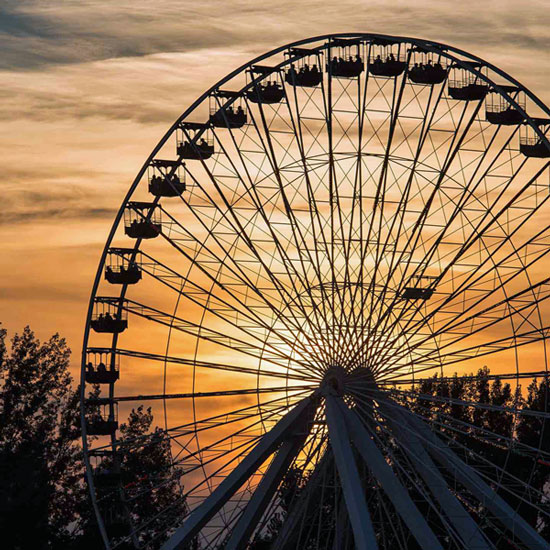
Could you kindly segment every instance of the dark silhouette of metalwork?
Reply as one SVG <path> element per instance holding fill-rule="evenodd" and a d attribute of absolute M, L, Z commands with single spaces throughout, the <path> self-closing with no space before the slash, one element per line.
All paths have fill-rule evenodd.
<path fill-rule="evenodd" d="M 84 340 L 81 382 L 101 384 L 102 400 L 82 400 L 83 437 L 92 500 L 107 549 L 122 544 L 154 549 L 154 542 L 140 540 L 141 529 L 124 510 L 127 496 L 116 477 L 94 470 L 89 459 L 99 453 L 125 453 L 117 434 L 116 409 L 120 402 L 164 401 L 167 410 L 192 401 L 194 418 L 176 425 L 168 418 L 163 435 L 172 442 L 174 470 L 189 508 L 184 517 L 167 517 L 165 550 L 201 545 L 205 548 L 327 548 L 436 549 L 549 548 L 540 531 L 550 520 L 542 485 L 541 467 L 550 462 L 550 448 L 539 439 L 521 439 L 508 420 L 530 414 L 541 423 L 529 433 L 544 433 L 549 411 L 471 400 L 455 397 L 446 385 L 456 370 L 495 360 L 501 379 L 517 383 L 534 374 L 527 348 L 547 370 L 544 347 L 550 328 L 545 301 L 550 297 L 549 279 L 543 266 L 550 248 L 548 171 L 550 111 L 535 95 L 497 67 L 451 46 L 418 39 L 354 33 L 305 39 L 264 54 L 221 80 L 184 112 L 153 151 L 131 187 L 112 228 L 94 284 Z M 120 395 L 117 390 L 127 362 L 163 366 L 166 383 L 162 394 Z M 141 333 L 167 331 L 154 352 L 126 339 L 134 326 Z M 479 393 L 488 387 L 486 370 L 463 380 Z M 156 482 L 149 479 L 140 485 L 144 499 Z M 111 498 L 98 497 L 97 487 L 112 487 Z M 491 413 L 491 427 L 478 419 Z"/>

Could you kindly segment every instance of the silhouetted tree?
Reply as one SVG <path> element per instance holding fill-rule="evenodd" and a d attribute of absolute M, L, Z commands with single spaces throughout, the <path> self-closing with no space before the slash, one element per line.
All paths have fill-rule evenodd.
<path fill-rule="evenodd" d="M 3 548 L 18 549 L 66 548 L 73 536 L 73 529 L 78 519 L 79 504 L 84 497 L 78 416 L 78 393 L 72 386 L 72 379 L 68 370 L 70 351 L 64 339 L 56 334 L 42 344 L 27 326 L 21 335 L 16 335 L 11 342 L 11 351 L 6 348 L 6 330 L 0 330 L 0 531 Z"/>

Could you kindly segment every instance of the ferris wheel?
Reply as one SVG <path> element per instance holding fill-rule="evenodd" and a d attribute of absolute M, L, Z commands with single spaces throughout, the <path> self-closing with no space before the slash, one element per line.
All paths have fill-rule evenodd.
<path fill-rule="evenodd" d="M 521 381 L 545 380 L 548 367 L 550 214 L 550 111 L 535 95 L 497 67 L 454 47 L 420 39 L 356 33 L 315 37 L 277 48 L 232 72 L 195 101 L 172 126 L 147 159 L 123 201 L 101 257 L 88 311 L 82 361 L 82 434 L 92 503 L 106 548 L 438 549 L 549 548 L 540 530 L 550 519 L 546 496 L 540 486 L 540 468 L 550 467 L 547 420 L 550 412 L 477 401 L 436 390 L 457 375 L 471 387 L 497 378 L 510 384 L 519 401 Z M 123 473 L 126 456 L 141 452 L 154 457 L 155 444 L 169 450 L 169 458 L 152 473 L 126 480 Z M 140 405 L 151 406 L 159 429 L 152 434 L 122 435 L 118 419 Z M 539 439 L 521 440 L 517 429 L 524 417 L 537 419 Z M 503 429 L 470 420 L 485 411 L 505 420 Z M 168 486 L 170 499 L 157 497 Z M 437 386 L 428 396 L 425 384 Z"/>

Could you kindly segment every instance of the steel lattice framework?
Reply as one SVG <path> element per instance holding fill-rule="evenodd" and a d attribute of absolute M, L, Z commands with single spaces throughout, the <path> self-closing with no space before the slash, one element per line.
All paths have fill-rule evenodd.
<path fill-rule="evenodd" d="M 311 38 L 278 48 L 235 70 L 200 97 L 170 128 L 140 170 L 116 217 L 96 274 L 86 325 L 82 363 L 82 428 L 88 481 L 105 548 L 258 548 L 259 537 L 270 535 L 269 548 L 545 549 L 550 547 L 536 529 L 550 521 L 545 495 L 532 481 L 540 464 L 550 464 L 550 446 L 520 442 L 514 429 L 499 433 L 452 411 L 490 411 L 515 425 L 525 414 L 539 421 L 541 439 L 549 413 L 419 391 L 424 381 L 439 385 L 488 365 L 492 372 L 465 378 L 471 386 L 496 377 L 517 386 L 525 379 L 547 377 L 546 341 L 550 333 L 548 258 L 550 234 L 549 110 L 528 89 L 496 67 L 457 48 L 425 40 L 369 34 L 344 34 Z M 120 456 L 156 443 L 171 444 L 171 465 L 152 477 L 120 482 Z M 117 408 L 141 405 L 160 403 L 166 426 L 154 435 L 120 438 Z M 172 482 L 177 484 L 177 498 L 147 518 L 132 511 Z M 506 466 L 511 457 L 521 457 L 524 475 L 517 477 Z M 538 518 L 536 527 L 521 517 L 520 506 Z M 90 398 L 87 389 L 99 383 L 100 393 Z M 433 404 L 445 405 L 435 417 L 430 411 Z M 499 461 L 483 449 L 498 449 Z"/>

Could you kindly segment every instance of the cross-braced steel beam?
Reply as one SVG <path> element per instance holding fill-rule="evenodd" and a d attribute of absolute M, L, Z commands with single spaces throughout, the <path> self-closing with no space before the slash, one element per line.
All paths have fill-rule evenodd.
<path fill-rule="evenodd" d="M 350 521 L 354 536 L 356 548 L 360 550 L 376 550 L 378 546 L 365 497 L 364 490 L 353 454 L 347 427 L 336 397 L 331 395 L 326 395 L 325 400 L 329 437 L 342 487 Z"/>
<path fill-rule="evenodd" d="M 403 417 L 427 444 L 426 449 L 443 467 L 451 471 L 456 480 L 470 491 L 502 524 L 508 530 L 531 550 L 549 550 L 549 544 L 484 481 L 474 469 L 463 461 L 439 438 L 434 434 L 426 424 L 406 409 L 400 408 Z"/>
<path fill-rule="evenodd" d="M 407 426 L 406 419 L 404 425 L 401 411 L 392 411 L 381 399 L 379 403 L 381 409 L 388 420 L 393 433 L 412 462 L 416 470 L 420 475 L 441 507 L 442 511 L 453 526 L 464 547 L 470 550 L 490 550 L 495 547 L 484 536 L 480 528 L 449 488 L 445 480 L 418 437 L 415 432 Z"/>
<path fill-rule="evenodd" d="M 340 397 L 334 402 L 347 426 L 353 442 L 372 474 L 377 480 L 414 537 L 422 548 L 434 550 L 443 550 L 442 546 L 424 518 L 412 500 L 408 492 L 399 481 L 375 443 L 371 440 L 371 435 L 356 413 L 350 410 Z"/>
<path fill-rule="evenodd" d="M 256 527 L 285 473 L 302 446 L 307 435 L 305 430 L 306 422 L 302 422 L 303 429 L 294 437 L 284 441 L 251 498 L 247 504 L 244 511 L 232 531 L 230 539 L 225 546 L 225 550 L 239 550 L 245 547 L 246 543 Z"/>
<path fill-rule="evenodd" d="M 268 432 L 262 437 L 258 443 L 236 468 L 227 476 L 207 499 L 191 513 L 187 519 L 165 543 L 161 550 L 173 550 L 182 549 L 206 524 L 224 505 L 245 482 L 276 449 L 281 443 L 292 436 L 297 425 L 301 426 L 304 418 L 309 418 L 317 405 L 316 395 L 302 400 L 289 412 Z"/>

